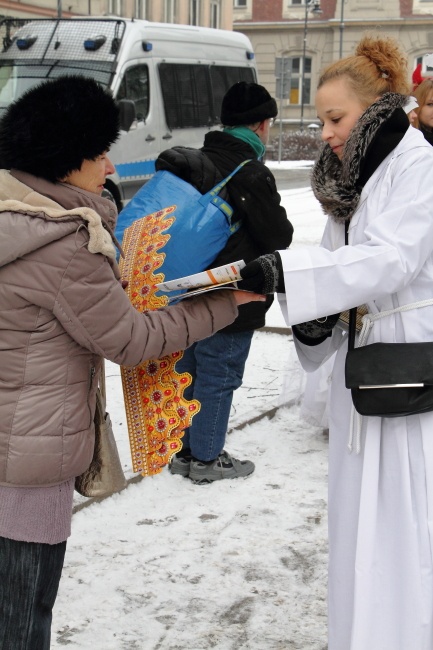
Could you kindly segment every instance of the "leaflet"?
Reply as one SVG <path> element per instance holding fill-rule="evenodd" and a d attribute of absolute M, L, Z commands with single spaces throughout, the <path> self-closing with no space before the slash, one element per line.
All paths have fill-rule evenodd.
<path fill-rule="evenodd" d="M 237 289 L 235 282 L 242 279 L 239 271 L 245 266 L 245 261 L 241 260 L 232 263 L 180 278 L 161 283 L 155 285 L 161 292 L 166 293 L 182 290 L 189 292 L 185 295 L 176 295 L 177 300 L 181 297 L 187 297 L 215 289 L 222 288 L 226 285 L 233 285 L 224 287 Z M 189 291 L 192 289 L 196 289 L 196 291 Z"/>

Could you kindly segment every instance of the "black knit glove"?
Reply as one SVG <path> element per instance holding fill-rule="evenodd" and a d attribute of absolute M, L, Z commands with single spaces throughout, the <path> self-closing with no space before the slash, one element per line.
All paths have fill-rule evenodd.
<path fill-rule="evenodd" d="M 330 316 L 306 322 L 292 326 L 292 332 L 300 342 L 306 345 L 313 346 L 320 344 L 330 336 L 341 314 L 335 314 Z"/>
<path fill-rule="evenodd" d="M 284 292 L 284 278 L 281 258 L 277 251 L 273 253 L 263 255 L 248 263 L 240 272 L 242 280 L 237 283 L 238 288 L 260 294 L 271 294 L 275 292 Z"/>

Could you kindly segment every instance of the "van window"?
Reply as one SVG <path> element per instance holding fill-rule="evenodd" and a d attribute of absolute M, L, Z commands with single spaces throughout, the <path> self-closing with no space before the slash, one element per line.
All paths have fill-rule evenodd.
<path fill-rule="evenodd" d="M 108 87 L 112 76 L 112 63 L 102 61 L 80 61 L 67 59 L 56 61 L 45 60 L 42 64 L 23 59 L 9 60 L 0 59 L 0 110 L 5 108 L 13 101 L 19 98 L 24 92 L 48 79 L 53 79 L 63 75 L 73 75 L 78 74 L 91 77 Z"/>
<path fill-rule="evenodd" d="M 161 63 L 159 67 L 159 73 L 167 125 L 171 129 L 206 126 L 210 125 L 209 98 L 209 83 L 207 66 L 199 65 L 175 64 Z"/>
<path fill-rule="evenodd" d="M 126 70 L 120 84 L 116 100 L 126 99 L 134 101 L 136 109 L 137 120 L 141 121 L 146 120 L 149 112 L 149 74 L 147 65 L 139 65 L 130 67 Z"/>
<path fill-rule="evenodd" d="M 225 94 L 230 87 L 239 81 L 256 82 L 255 73 L 252 68 L 219 66 L 213 66 L 210 68 L 211 88 L 212 86 L 214 113 L 214 123 L 220 121 L 220 116 L 222 100 Z"/>
<path fill-rule="evenodd" d="M 218 124 L 222 99 L 227 90 L 235 83 L 242 80 L 255 82 L 255 73 L 252 68 L 162 63 L 158 67 L 166 120 L 169 129 L 188 128 L 210 126 Z"/>

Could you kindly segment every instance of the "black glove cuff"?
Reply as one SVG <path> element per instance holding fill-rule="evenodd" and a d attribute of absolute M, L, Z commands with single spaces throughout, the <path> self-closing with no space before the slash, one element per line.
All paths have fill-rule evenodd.
<path fill-rule="evenodd" d="M 256 259 L 262 269 L 264 278 L 263 287 L 263 294 L 273 294 L 277 289 L 279 278 L 279 272 L 277 260 L 277 256 L 274 254 L 265 254 Z M 281 265 L 281 258 L 280 263 Z"/>
<path fill-rule="evenodd" d="M 292 326 L 292 331 L 294 336 L 303 344 L 311 347 L 316 346 L 320 344 L 326 340 L 331 334 L 331 332 L 323 336 L 314 338 L 309 337 L 304 335 L 298 328 L 298 326 Z"/>
<path fill-rule="evenodd" d="M 266 294 L 270 294 L 276 292 L 281 293 L 285 293 L 284 276 L 283 266 L 281 258 L 278 252 L 276 250 L 274 253 L 261 255 L 256 261 L 260 264 L 262 269 L 264 278 L 263 293 Z"/>
<path fill-rule="evenodd" d="M 326 340 L 332 333 L 333 329 L 339 318 L 340 314 L 335 314 L 324 318 L 309 321 L 292 326 L 292 331 L 298 340 L 302 343 L 312 346 L 318 345 Z"/>

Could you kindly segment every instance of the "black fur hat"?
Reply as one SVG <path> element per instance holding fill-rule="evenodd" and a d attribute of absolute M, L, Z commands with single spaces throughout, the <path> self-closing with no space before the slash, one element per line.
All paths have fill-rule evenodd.
<path fill-rule="evenodd" d="M 71 172 L 80 169 L 84 160 L 92 160 L 108 150 L 116 140 L 119 134 L 119 116 L 117 107 L 111 94 L 93 79 L 82 76 L 63 76 L 53 80 L 47 81 L 29 90 L 9 106 L 0 122 L 0 168 L 21 170 L 46 179 L 53 182 L 62 179 Z"/>
<path fill-rule="evenodd" d="M 236 126 L 253 124 L 267 119 L 276 117 L 278 111 L 276 102 L 265 88 L 258 84 L 241 81 L 232 86 L 225 95 L 222 102 L 221 113 L 221 121 L 224 126 Z"/>

